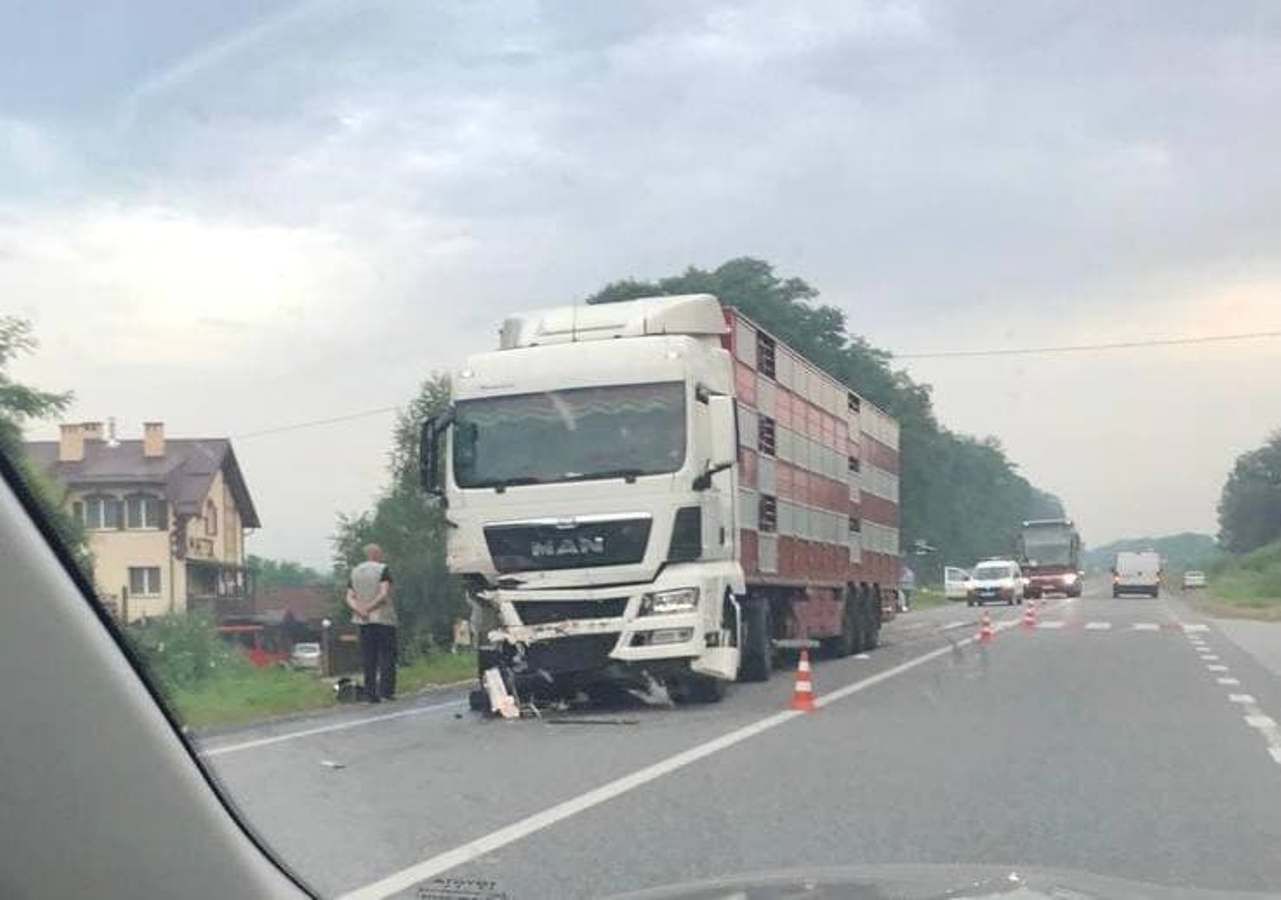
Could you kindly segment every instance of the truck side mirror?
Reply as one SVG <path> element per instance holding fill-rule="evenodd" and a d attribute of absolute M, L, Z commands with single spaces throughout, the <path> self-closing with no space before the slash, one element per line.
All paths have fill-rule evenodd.
<path fill-rule="evenodd" d="M 713 471 L 721 471 L 730 467 L 737 461 L 738 439 L 735 401 L 732 397 L 725 395 L 711 395 L 708 400 L 710 442 L 709 469 Z"/>
<path fill-rule="evenodd" d="M 430 495 L 443 496 L 439 465 L 440 441 L 449 420 L 440 416 L 426 418 L 421 427 L 419 449 L 420 482 L 423 490 Z"/>

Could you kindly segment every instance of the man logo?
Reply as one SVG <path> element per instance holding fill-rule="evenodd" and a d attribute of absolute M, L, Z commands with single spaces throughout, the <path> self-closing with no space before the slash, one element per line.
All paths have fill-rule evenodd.
<path fill-rule="evenodd" d="M 605 554 L 605 542 L 603 536 L 581 536 L 574 538 L 567 537 L 558 539 L 535 541 L 531 542 L 531 556 L 535 558 L 546 557 L 601 555 Z"/>

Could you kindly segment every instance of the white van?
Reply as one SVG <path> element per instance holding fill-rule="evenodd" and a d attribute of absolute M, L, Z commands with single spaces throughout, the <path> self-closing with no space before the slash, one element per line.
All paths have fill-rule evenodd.
<path fill-rule="evenodd" d="M 1117 598 L 1126 593 L 1147 594 L 1154 598 L 1159 596 L 1162 563 L 1159 553 L 1153 550 L 1125 551 L 1116 555 L 1113 567 L 1113 597 Z"/>

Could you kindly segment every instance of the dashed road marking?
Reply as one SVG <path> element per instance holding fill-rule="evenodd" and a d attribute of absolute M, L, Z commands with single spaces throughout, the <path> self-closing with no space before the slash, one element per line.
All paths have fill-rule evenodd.
<path fill-rule="evenodd" d="M 1226 672 L 1229 670 L 1227 666 L 1219 664 L 1208 664 L 1206 667 L 1208 671 L 1215 672 Z"/>
<path fill-rule="evenodd" d="M 1254 696 L 1247 694 L 1229 694 L 1229 701 L 1233 703 L 1246 704 L 1253 704 L 1256 702 Z"/>
<path fill-rule="evenodd" d="M 1209 630 L 1209 626 L 1207 624 L 1199 623 L 1183 623 L 1182 627 L 1185 632 L 1204 632 Z"/>
<path fill-rule="evenodd" d="M 1092 621 L 1085 624 L 1085 630 L 1109 630 L 1112 626 L 1112 622 L 1096 621 Z"/>
<path fill-rule="evenodd" d="M 1200 657 L 1203 661 L 1210 662 L 1217 662 L 1221 659 L 1219 656 L 1212 654 L 1201 654 Z"/>
<path fill-rule="evenodd" d="M 1137 622 L 1132 624 L 1132 630 L 1139 631 L 1156 631 L 1161 627 L 1155 623 Z"/>
<path fill-rule="evenodd" d="M 1231 677 L 1221 677 L 1217 679 L 1217 684 L 1224 686 L 1239 686 L 1240 682 L 1237 678 Z"/>
<path fill-rule="evenodd" d="M 1037 624 L 1038 629 L 1058 629 L 1063 627 L 1065 623 L 1061 620 L 1052 620 L 1048 621 L 1042 621 Z"/>
<path fill-rule="evenodd" d="M 1268 747 L 1270 754 L 1276 763 L 1281 764 L 1281 746 Z"/>
<path fill-rule="evenodd" d="M 1260 729 L 1271 729 L 1276 727 L 1276 722 L 1270 716 L 1259 714 L 1253 714 L 1244 717 L 1247 724 L 1252 727 Z"/>

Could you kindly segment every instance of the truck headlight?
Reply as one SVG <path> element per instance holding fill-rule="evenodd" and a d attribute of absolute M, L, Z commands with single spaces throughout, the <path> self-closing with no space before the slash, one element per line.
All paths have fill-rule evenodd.
<path fill-rule="evenodd" d="M 1071 585 L 1076 582 L 1078 577 L 1076 573 L 1068 573 L 1063 576 L 1063 581 L 1065 585 Z"/>
<path fill-rule="evenodd" d="M 640 610 L 640 615 L 658 615 L 691 612 L 697 608 L 699 595 L 699 589 L 695 587 L 689 587 L 643 594 Z"/>

